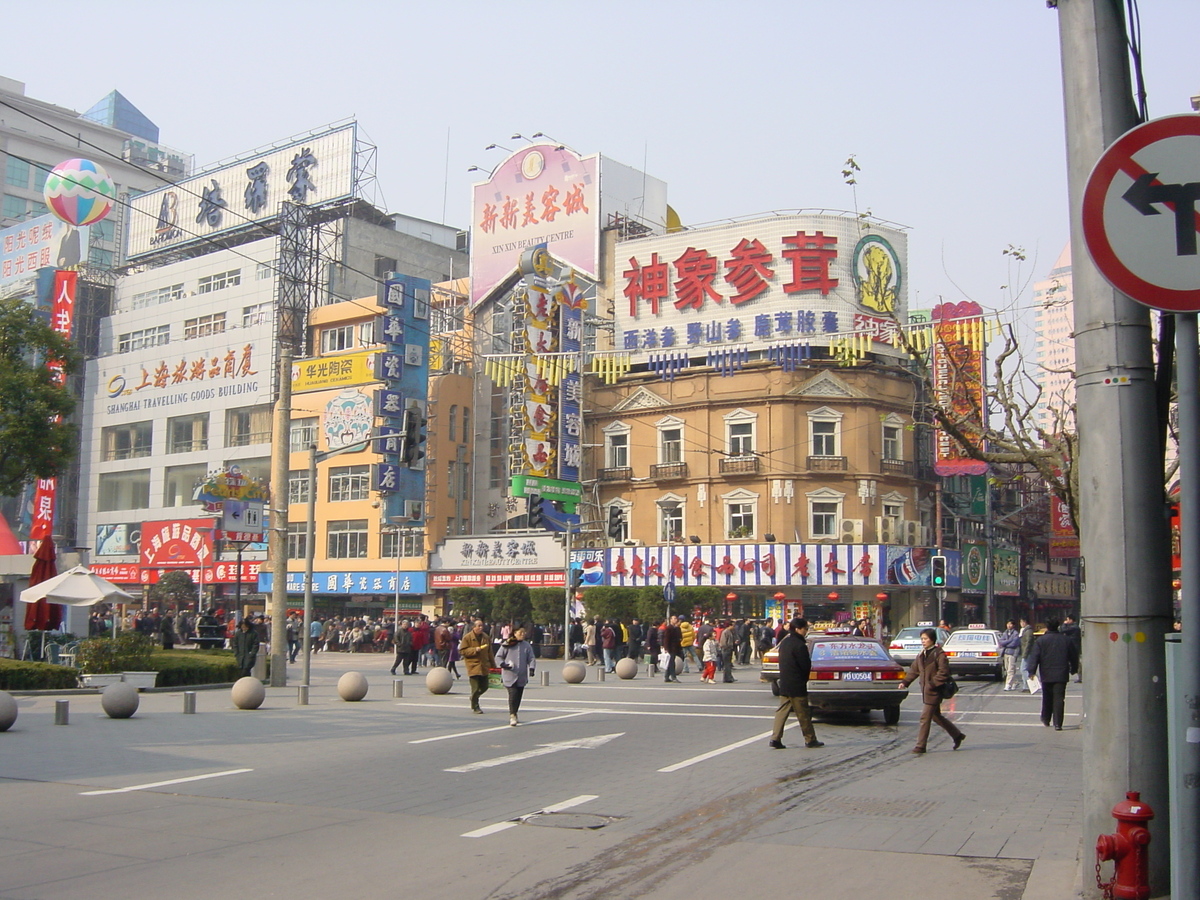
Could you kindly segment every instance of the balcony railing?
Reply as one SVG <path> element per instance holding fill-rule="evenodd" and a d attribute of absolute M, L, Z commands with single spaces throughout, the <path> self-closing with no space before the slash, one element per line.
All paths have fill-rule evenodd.
<path fill-rule="evenodd" d="M 755 456 L 738 456 L 736 457 L 722 457 L 719 462 L 719 473 L 723 475 L 753 475 L 759 472 L 759 459 Z"/>
<path fill-rule="evenodd" d="M 810 471 L 846 471 L 848 467 L 848 462 L 846 457 L 842 456 L 809 456 L 807 459 L 807 466 Z"/>
<path fill-rule="evenodd" d="M 881 473 L 887 475 L 897 475 L 911 477 L 914 471 L 914 464 L 910 461 L 884 458 L 880 461 Z"/>
<path fill-rule="evenodd" d="M 612 467 L 600 469 L 598 473 L 598 480 L 603 481 L 613 482 L 616 481 L 629 481 L 632 477 L 632 471 L 631 467 Z"/>
<path fill-rule="evenodd" d="M 688 477 L 688 464 L 685 462 L 677 462 L 673 463 L 656 464 L 651 466 L 651 477 L 658 480 L 674 480 L 683 479 Z"/>

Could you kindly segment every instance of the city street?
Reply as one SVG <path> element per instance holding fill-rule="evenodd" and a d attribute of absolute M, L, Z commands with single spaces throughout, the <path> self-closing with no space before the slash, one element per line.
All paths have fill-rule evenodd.
<path fill-rule="evenodd" d="M 737 684 L 702 685 L 694 671 L 675 686 L 653 679 L 597 682 L 594 668 L 582 686 L 562 683 L 559 663 L 547 662 L 552 685 L 530 684 L 518 728 L 509 727 L 503 690 L 484 695 L 484 716 L 470 714 L 464 678 L 444 697 L 427 693 L 422 676 L 404 678 L 404 697 L 392 698 L 389 655 L 314 655 L 310 706 L 298 706 L 296 688 L 270 689 L 261 710 L 236 711 L 226 689 L 197 692 L 197 714 L 184 716 L 181 692 L 146 693 L 133 720 L 108 720 L 94 694 L 18 696 L 19 720 L 0 740 L 0 799 L 7 823 L 0 835 L 0 896 L 6 900 L 169 896 L 183 900 L 224 896 L 298 897 L 416 895 L 426 898 L 694 897 L 698 895 L 847 897 L 863 900 L 920 894 L 967 899 L 1071 897 L 1079 873 L 1081 685 L 1070 684 L 1065 731 L 1040 726 L 1040 697 L 1004 692 L 996 682 L 968 680 L 946 709 L 968 735 L 960 752 L 938 731 L 925 757 L 911 754 L 919 705 L 915 691 L 905 703 L 899 727 L 884 726 L 881 713 L 816 719 L 823 749 L 805 750 L 794 723 L 785 734 L 786 751 L 767 749 L 774 700 L 753 669 L 737 669 Z M 372 685 L 366 701 L 346 704 L 336 697 L 336 678 L 347 670 L 364 671 Z M 70 725 L 54 726 L 54 700 L 70 700 Z"/>

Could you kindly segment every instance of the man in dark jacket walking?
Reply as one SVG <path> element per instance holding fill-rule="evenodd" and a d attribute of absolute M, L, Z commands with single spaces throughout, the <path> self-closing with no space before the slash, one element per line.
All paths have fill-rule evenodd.
<path fill-rule="evenodd" d="M 239 630 L 235 633 L 231 643 L 235 654 L 236 663 L 240 672 L 240 677 L 252 676 L 253 670 L 260 644 L 260 637 L 254 628 L 251 618 L 247 616 L 242 619 L 239 626 Z"/>
<path fill-rule="evenodd" d="M 676 659 L 682 656 L 682 632 L 679 625 L 679 617 L 672 615 L 662 634 L 662 642 L 663 650 L 668 653 L 670 657 L 666 668 L 664 682 L 678 682 L 676 670 Z"/>
<path fill-rule="evenodd" d="M 1073 615 L 1068 614 L 1064 617 L 1061 631 L 1075 648 L 1077 658 L 1076 683 L 1082 682 L 1082 632 Z"/>
<path fill-rule="evenodd" d="M 732 622 L 727 621 L 722 631 L 718 642 L 721 655 L 723 674 L 723 683 L 732 683 L 736 681 L 732 674 L 734 657 L 737 651 L 738 644 L 735 627 Z"/>
<path fill-rule="evenodd" d="M 1059 631 L 1060 622 L 1056 619 L 1048 619 L 1047 630 L 1033 645 L 1026 662 L 1026 670 L 1029 675 L 1039 675 L 1042 685 L 1042 700 L 1041 721 L 1044 726 L 1050 726 L 1052 719 L 1055 730 L 1061 731 L 1063 723 L 1066 685 L 1071 674 L 1077 671 L 1079 658 L 1077 649 L 1067 636 Z"/>
<path fill-rule="evenodd" d="M 812 722 L 808 698 L 807 683 L 811 669 L 811 660 L 806 639 L 809 624 L 802 618 L 795 618 L 789 623 L 787 633 L 780 642 L 778 654 L 780 703 L 774 718 L 774 726 L 769 746 L 774 749 L 785 749 L 781 740 L 789 715 L 794 712 L 797 718 L 808 748 L 819 748 L 825 744 L 817 739 Z"/>

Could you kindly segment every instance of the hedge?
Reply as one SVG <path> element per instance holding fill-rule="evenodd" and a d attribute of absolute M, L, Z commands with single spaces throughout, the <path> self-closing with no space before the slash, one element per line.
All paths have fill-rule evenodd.
<path fill-rule="evenodd" d="M 69 689 L 77 687 L 78 671 L 74 668 L 37 662 L 0 658 L 0 690 Z"/>
<path fill-rule="evenodd" d="M 155 651 L 150 659 L 148 670 L 159 671 L 156 687 L 172 687 L 211 684 L 232 683 L 238 679 L 239 671 L 232 651 L 171 651 Z"/>

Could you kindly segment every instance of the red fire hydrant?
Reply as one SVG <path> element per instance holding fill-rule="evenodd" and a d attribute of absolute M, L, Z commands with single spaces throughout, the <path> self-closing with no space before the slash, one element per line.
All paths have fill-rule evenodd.
<path fill-rule="evenodd" d="M 1153 810 L 1140 800 L 1140 792 L 1128 791 L 1125 799 L 1114 806 L 1112 814 L 1117 821 L 1117 833 L 1098 836 L 1096 847 L 1096 883 L 1105 896 L 1122 900 L 1147 900 L 1150 896 L 1148 865 L 1148 846 L 1152 837 L 1145 823 L 1154 817 Z M 1106 860 L 1115 860 L 1114 880 L 1106 883 L 1101 880 L 1100 863 Z"/>

